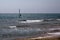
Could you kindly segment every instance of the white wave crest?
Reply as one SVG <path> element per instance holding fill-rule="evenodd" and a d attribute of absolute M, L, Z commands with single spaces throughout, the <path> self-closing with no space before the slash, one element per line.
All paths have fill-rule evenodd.
<path fill-rule="evenodd" d="M 59 21 L 60 21 L 60 19 L 55 19 Z"/>
<path fill-rule="evenodd" d="M 27 20 L 25 21 L 20 21 L 20 23 L 31 23 L 38 22 L 42 22 L 44 20 Z"/>
<path fill-rule="evenodd" d="M 7 26 L 11 29 L 13 29 L 17 30 L 17 27 L 15 26 Z"/>
<path fill-rule="evenodd" d="M 56 35 L 60 35 L 60 32 L 57 32 L 53 33 L 49 33 L 47 34 Z"/>

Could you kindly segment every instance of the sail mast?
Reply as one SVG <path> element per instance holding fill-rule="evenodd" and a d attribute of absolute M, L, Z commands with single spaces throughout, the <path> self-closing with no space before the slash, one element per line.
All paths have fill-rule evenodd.
<path fill-rule="evenodd" d="M 19 18 L 21 18 L 20 9 L 19 10 Z"/>

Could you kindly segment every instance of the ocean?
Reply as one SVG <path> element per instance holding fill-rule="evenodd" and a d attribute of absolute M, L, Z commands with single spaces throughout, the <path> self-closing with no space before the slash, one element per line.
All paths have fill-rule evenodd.
<path fill-rule="evenodd" d="M 34 20 L 47 19 L 51 19 L 49 18 L 54 19 L 59 19 L 60 17 L 60 13 L 21 13 L 21 18 L 23 19 L 30 20 Z M 19 17 L 19 13 L 0 13 L 0 19 L 17 19 Z"/>
<path fill-rule="evenodd" d="M 4 26 L 13 25 L 19 24 L 16 22 L 18 19 L 27 20 L 35 20 L 48 19 L 60 19 L 60 13 L 21 13 L 21 18 L 19 18 L 19 13 L 0 13 L 0 26 Z"/>
<path fill-rule="evenodd" d="M 0 38 L 4 39 L 3 38 L 9 38 L 10 37 L 11 38 L 11 37 L 27 37 L 28 36 L 29 37 L 29 36 L 38 35 L 40 33 L 42 34 L 44 30 L 41 30 L 39 27 L 36 26 L 36 27 L 32 27 L 30 28 L 30 27 L 26 27 L 26 26 L 22 27 L 22 28 L 12 28 L 13 29 L 9 28 L 9 26 L 15 26 L 19 24 L 17 21 L 18 21 L 18 19 L 22 19 L 22 20 L 44 20 L 44 19 L 60 19 L 60 13 L 21 13 L 21 17 L 19 18 L 19 13 L 0 13 Z M 27 23 L 27 26 L 29 23 Z M 42 26 L 40 26 L 41 28 Z M 25 24 L 24 25 L 25 25 Z M 34 24 L 35 25 L 35 24 Z M 23 26 L 23 25 L 22 26 Z M 25 27 L 26 27 L 26 28 Z M 44 28 L 44 27 L 43 28 Z"/>

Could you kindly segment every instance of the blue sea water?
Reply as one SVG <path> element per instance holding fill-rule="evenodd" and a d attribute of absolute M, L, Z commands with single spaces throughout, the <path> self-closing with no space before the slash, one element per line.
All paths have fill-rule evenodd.
<path fill-rule="evenodd" d="M 50 19 L 50 18 L 54 19 L 58 18 L 59 20 L 60 16 L 60 13 L 21 13 L 21 18 L 24 19 L 28 20 L 29 18 L 29 20 L 38 19 L 36 20 L 41 19 Z M 20 16 L 19 15 L 18 13 L 0 13 L 0 19 L 16 19 Z"/>
<path fill-rule="evenodd" d="M 32 28 L 30 29 L 31 28 L 23 29 L 23 28 L 20 28 L 21 29 L 15 30 L 15 29 L 5 29 L 5 27 L 7 27 L 13 25 L 13 26 L 19 24 L 16 21 L 19 19 L 19 13 L 0 13 L 0 39 L 2 37 L 3 38 L 3 36 L 5 36 L 6 37 L 7 35 L 4 34 L 9 34 L 9 35 L 13 35 L 14 36 L 15 35 L 15 36 L 20 36 L 21 37 L 21 36 L 27 36 L 27 35 L 29 36 L 34 34 L 37 33 L 38 34 L 39 32 L 41 32 L 40 28 L 33 28 L 33 29 Z M 60 13 L 21 13 L 21 18 L 20 19 L 23 19 L 23 20 L 60 19 Z M 2 36 L 2 35 L 4 35 Z M 28 30 L 28 31 L 27 30 Z M 11 34 L 10 34 L 11 33 Z M 16 34 L 16 35 L 15 34 Z"/>
<path fill-rule="evenodd" d="M 48 19 L 60 19 L 60 13 L 21 13 L 21 18 L 19 18 L 19 13 L 0 13 L 0 26 L 4 26 L 11 25 L 16 25 L 17 23 L 15 22 L 19 19 L 26 20 L 35 20 Z"/>

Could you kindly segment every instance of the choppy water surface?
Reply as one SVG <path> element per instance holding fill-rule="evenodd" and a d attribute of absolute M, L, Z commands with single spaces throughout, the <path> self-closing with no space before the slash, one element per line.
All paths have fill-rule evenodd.
<path fill-rule="evenodd" d="M 18 25 L 20 23 L 18 22 L 18 14 L 0 14 L 0 38 L 4 39 L 3 38 L 11 38 L 11 37 L 29 37 L 30 36 L 40 35 L 43 34 L 48 30 L 46 30 L 46 27 L 43 26 L 43 29 L 41 29 L 42 28 L 42 25 L 44 25 L 44 21 L 42 22 L 39 21 L 40 23 L 37 23 L 38 21 L 32 21 L 32 20 L 44 20 L 45 19 L 46 22 L 46 19 L 54 19 L 54 20 L 50 21 L 49 23 L 52 23 L 54 21 L 54 22 L 57 22 L 57 21 L 55 21 L 55 19 L 60 19 L 60 14 L 58 13 L 58 14 L 22 14 L 22 15 L 20 19 L 25 19 L 25 20 L 28 20 L 27 22 L 24 21 L 22 23 L 24 23 L 24 25 L 26 25 L 26 23 L 27 23 L 28 27 L 25 26 L 23 26 L 23 24 L 20 24 L 20 25 L 22 25 L 20 28 L 17 28 L 15 27 L 15 28 L 10 28 L 9 26 L 15 26 Z M 60 23 L 60 20 L 58 20 L 58 22 Z M 31 25 L 31 22 L 33 23 L 33 25 Z M 43 24 L 41 25 L 41 23 L 43 23 Z M 32 26 L 32 27 L 29 27 L 29 26 Z M 46 23 L 48 23 L 47 21 Z M 48 24 L 45 24 L 48 25 Z M 31 20 L 29 21 L 29 20 Z M 34 22 L 36 22 L 34 23 Z M 34 26 L 34 25 L 36 25 Z M 26 27 L 26 28 L 25 27 Z"/>

